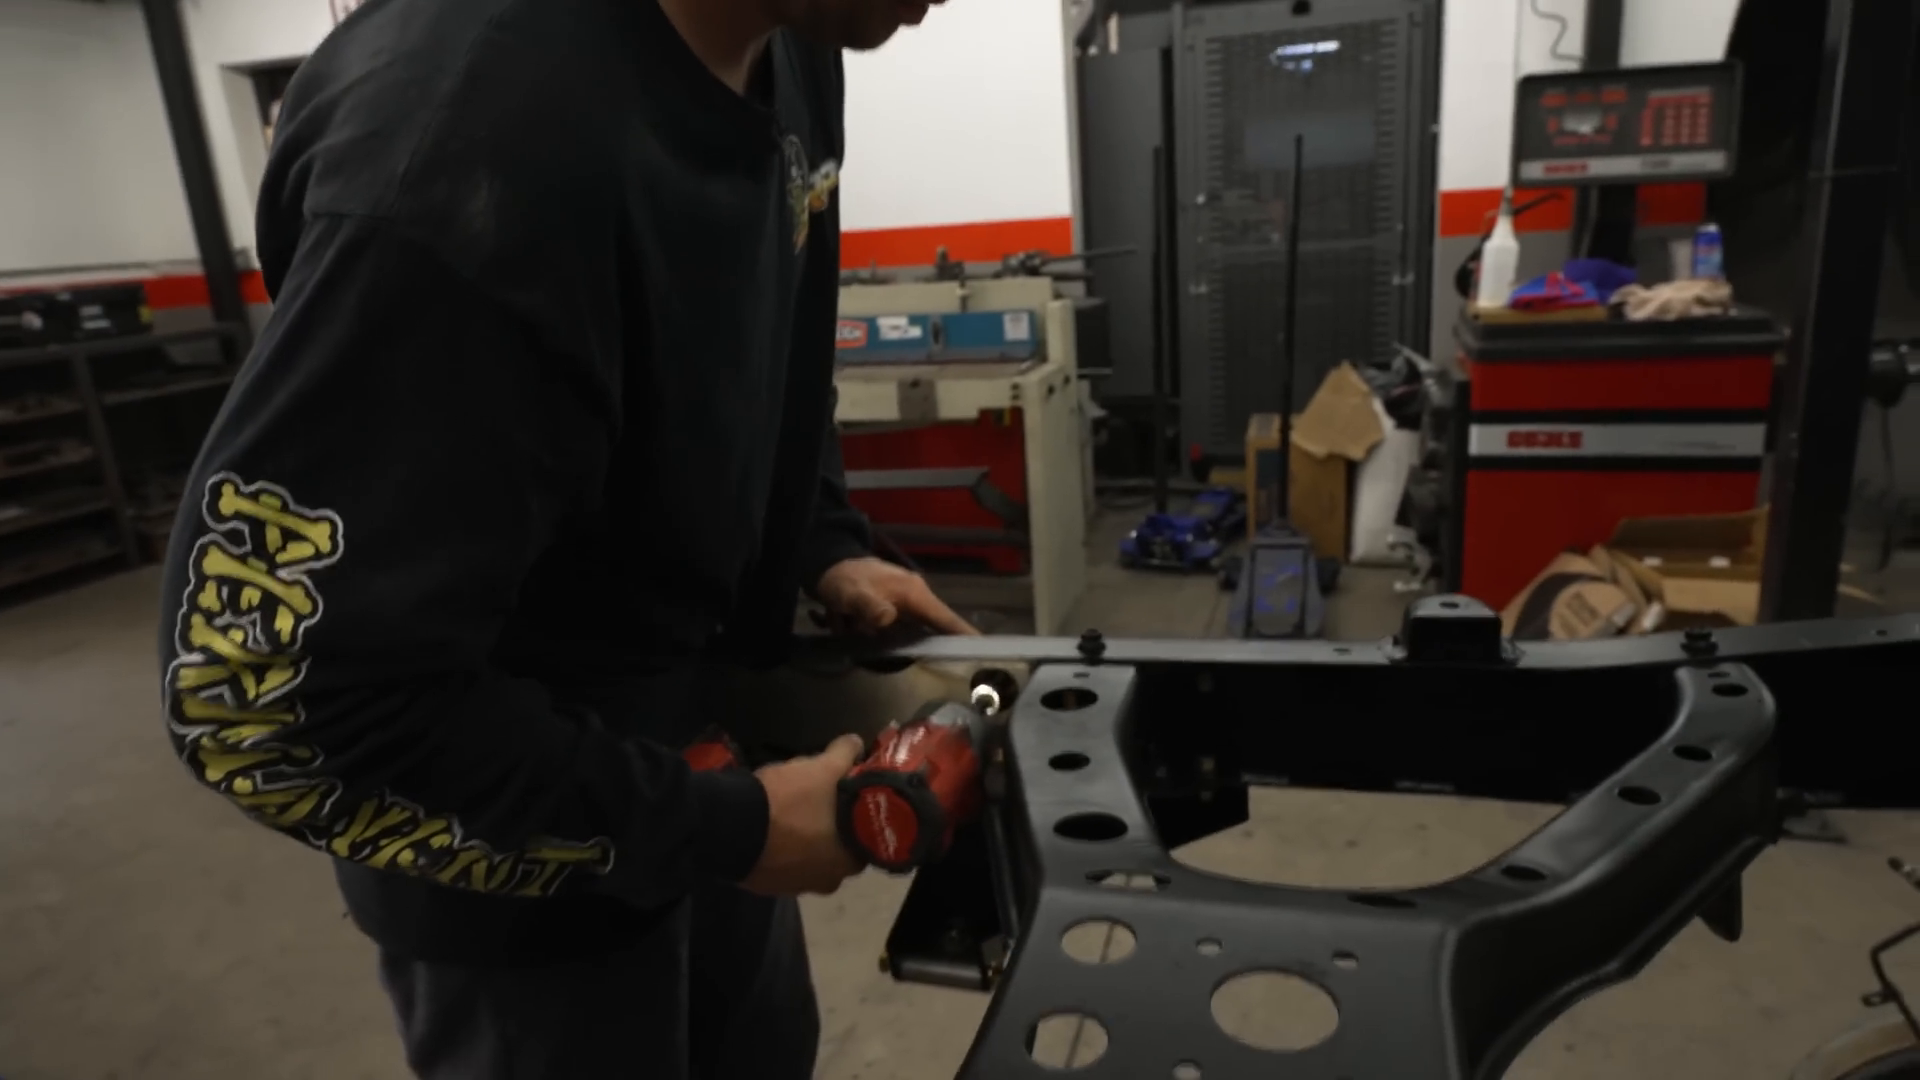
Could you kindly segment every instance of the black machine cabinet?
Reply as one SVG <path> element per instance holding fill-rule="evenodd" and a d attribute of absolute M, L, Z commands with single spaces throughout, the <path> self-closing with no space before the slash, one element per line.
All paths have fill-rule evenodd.
<path fill-rule="evenodd" d="M 1390 359 L 1400 344 L 1425 353 L 1429 322 L 1439 30 L 1438 4 L 1425 0 L 1361 0 L 1309 5 L 1288 0 L 1196 5 L 1148 0 L 1106 0 L 1086 5 L 1076 64 L 1084 241 L 1091 247 L 1134 246 L 1142 255 L 1104 266 L 1092 288 L 1115 305 L 1113 375 L 1095 385 L 1103 403 L 1151 394 L 1152 377 L 1148 299 L 1153 278 L 1151 155 L 1155 145 L 1172 150 L 1176 348 L 1170 365 L 1183 445 L 1214 458 L 1239 458 L 1248 417 L 1280 400 L 1278 296 L 1285 294 L 1287 199 L 1294 136 L 1304 136 L 1305 164 L 1298 363 L 1294 400 L 1305 402 L 1328 369 L 1342 360 Z"/>
<path fill-rule="evenodd" d="M 1424 301 L 1430 285 L 1430 227 L 1418 228 L 1433 187 L 1420 166 L 1426 145 L 1417 92 L 1434 78 L 1426 46 L 1439 30 L 1427 7 L 1394 0 L 1354 0 L 1339 4 L 1245 4 L 1174 8 L 1175 146 L 1178 244 L 1180 415 L 1185 444 L 1198 444 L 1208 454 L 1234 456 L 1243 443 L 1248 417 L 1281 401 L 1279 296 L 1287 294 L 1285 233 L 1295 218 L 1301 223 L 1298 354 L 1291 400 L 1305 403 L 1335 364 L 1391 359 L 1396 345 L 1424 338 Z M 1286 206 L 1294 137 L 1304 137 L 1304 206 Z"/>

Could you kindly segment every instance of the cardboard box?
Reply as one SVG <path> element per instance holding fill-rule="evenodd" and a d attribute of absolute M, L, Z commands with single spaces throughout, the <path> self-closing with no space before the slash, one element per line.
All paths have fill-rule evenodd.
<path fill-rule="evenodd" d="M 1349 545 L 1349 496 L 1353 465 L 1364 460 L 1384 437 L 1370 387 L 1351 365 L 1343 362 L 1328 374 L 1305 409 L 1295 417 L 1290 429 L 1288 522 L 1312 541 L 1316 555 L 1345 560 Z M 1249 538 L 1275 519 L 1278 499 L 1279 427 L 1277 412 L 1251 415 L 1245 441 Z"/>
<path fill-rule="evenodd" d="M 1767 508 L 1735 514 L 1623 519 L 1605 546 L 1646 594 L 1644 632 L 1698 627 L 1747 626 L 1758 622 L 1761 571 L 1765 547 Z"/>
<path fill-rule="evenodd" d="M 1503 634 L 1517 640 L 1583 641 L 1616 636 L 1633 623 L 1640 610 L 1633 593 L 1615 580 L 1615 568 L 1602 550 L 1599 558 L 1572 553 L 1558 555 L 1502 611 Z"/>
<path fill-rule="evenodd" d="M 1650 601 L 1647 593 L 1627 559 L 1618 556 L 1603 545 L 1597 545 L 1587 553 L 1587 558 L 1616 586 L 1625 594 L 1634 606 L 1634 616 L 1621 632 L 1632 634 L 1649 633 L 1658 628 L 1664 611 Z"/>
<path fill-rule="evenodd" d="M 1634 518 L 1622 520 L 1608 541 L 1583 555 L 1560 555 L 1510 603 L 1502 615 L 1505 633 L 1518 639 L 1583 640 L 1620 633 L 1637 634 L 1705 627 L 1751 626 L 1758 621 L 1768 510 L 1764 507 L 1737 514 Z M 1875 604 L 1878 600 L 1858 588 L 1842 584 L 1841 595 Z"/>

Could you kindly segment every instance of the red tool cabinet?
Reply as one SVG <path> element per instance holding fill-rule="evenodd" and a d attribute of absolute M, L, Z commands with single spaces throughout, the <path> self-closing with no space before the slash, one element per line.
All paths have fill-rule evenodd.
<path fill-rule="evenodd" d="M 1456 329 L 1463 383 L 1456 395 L 1451 460 L 1454 515 L 1446 566 L 1449 587 L 1501 609 L 1557 554 L 1601 543 L 1627 517 L 1738 512 L 1757 506 L 1776 362 L 1784 337 L 1772 320 L 1755 311 L 1725 317 L 1658 323 L 1484 323 L 1464 316 Z"/>
<path fill-rule="evenodd" d="M 877 432 L 843 431 L 840 446 L 848 472 L 900 470 L 932 471 L 985 467 L 986 481 L 1018 505 L 1027 503 L 1027 467 L 1023 419 L 1018 409 L 984 413 L 973 423 L 951 423 Z M 1028 557 L 1024 545 L 1005 538 L 1009 524 L 965 487 L 921 487 L 889 490 L 852 490 L 849 501 L 880 530 L 890 533 L 910 556 L 979 560 L 993 573 L 1012 575 L 1026 573 Z"/>

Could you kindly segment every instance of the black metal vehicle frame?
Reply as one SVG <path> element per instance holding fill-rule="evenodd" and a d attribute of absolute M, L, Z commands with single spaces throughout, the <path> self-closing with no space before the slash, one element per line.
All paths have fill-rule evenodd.
<path fill-rule="evenodd" d="M 1914 725 L 1876 705 L 1906 703 L 1920 656 L 1920 617 L 1813 622 L 1569 644 L 1504 642 L 1496 614 L 1464 596 L 1415 602 L 1398 637 L 1375 643 L 994 638 L 936 638 L 889 653 L 888 662 L 924 659 L 1031 666 L 1026 686 L 1005 719 L 984 823 L 961 833 L 947 858 L 918 872 L 891 933 L 884 963 L 896 978 L 992 991 L 993 1003 L 959 1076 L 974 1080 L 1062 1075 L 1033 1059 L 1036 1025 L 1061 1013 L 1093 1018 L 1107 1033 L 1106 1050 L 1072 1077 L 1339 1080 L 1497 1078 L 1535 1034 L 1582 996 L 1633 976 L 1694 917 L 1728 941 L 1741 934 L 1741 871 L 1778 836 L 1784 806 L 1910 807 L 1920 803 L 1920 740 Z M 1249 783 L 1572 803 L 1512 851 L 1453 881 L 1395 891 L 1329 891 L 1236 881 L 1185 867 L 1168 850 L 1246 820 Z M 1290 972 L 1325 989 L 1340 1009 L 1338 1029 L 1315 1047 L 1278 1055 L 1234 1041 L 1212 1020 L 1210 997 L 1228 978 L 1254 971 Z M 1134 949 L 1115 965 L 1087 965 L 1064 951 L 1063 934 L 1093 919 L 1125 926 Z"/>

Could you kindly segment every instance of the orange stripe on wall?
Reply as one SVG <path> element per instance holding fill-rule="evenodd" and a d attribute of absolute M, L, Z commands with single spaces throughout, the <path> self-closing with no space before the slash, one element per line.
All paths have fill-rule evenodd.
<path fill-rule="evenodd" d="M 842 237 L 842 268 L 930 266 L 943 246 L 951 259 L 967 262 L 996 262 L 1006 255 L 1036 250 L 1063 255 L 1073 250 L 1072 218 L 1058 217 L 994 222 L 848 231 Z M 1641 185 L 1637 215 L 1642 226 L 1685 226 L 1705 221 L 1706 193 L 1702 183 Z M 1450 190 L 1439 194 L 1438 233 L 1441 238 L 1480 236 L 1491 224 L 1500 202 L 1500 188 Z M 209 306 L 210 299 L 204 276 L 193 274 L 169 274 L 144 279 L 150 308 L 161 310 Z M 1524 214 L 1515 224 L 1521 232 L 1564 231 L 1572 226 L 1572 188 L 1518 191 L 1515 198 L 1522 203 L 1551 191 L 1559 196 Z M 244 302 L 259 305 L 270 303 L 260 271 L 240 273 Z M 126 283 L 141 279 L 117 279 L 89 284 Z M 82 287 L 68 282 L 62 288 Z"/>
<path fill-rule="evenodd" d="M 1072 250 L 1072 221 L 1067 217 L 967 224 L 850 231 L 842 235 L 843 268 L 930 265 L 943 245 L 952 259 L 960 261 L 996 261 L 1008 254 L 1039 249 L 1060 255 Z M 1641 184 L 1638 201 L 1638 224 L 1651 227 L 1695 225 L 1706 219 L 1706 186 L 1699 183 Z M 1481 235 L 1490 227 L 1500 205 L 1501 188 L 1447 190 L 1439 194 L 1438 233 L 1441 238 Z M 1571 188 L 1516 190 L 1516 202 L 1522 204 L 1545 195 L 1555 196 L 1520 217 L 1515 224 L 1520 232 L 1566 231 L 1572 227 L 1575 191 Z"/>
<path fill-rule="evenodd" d="M 1438 233 L 1441 238 L 1482 236 L 1491 227 L 1500 208 L 1502 188 L 1445 190 L 1439 194 L 1438 215 Z M 1515 206 L 1521 206 L 1544 195 L 1554 197 L 1514 219 L 1516 230 L 1520 232 L 1563 231 L 1572 228 L 1573 200 L 1571 189 L 1515 190 Z"/>
<path fill-rule="evenodd" d="M 147 277 L 124 277 L 82 281 L 63 281 L 58 284 L 0 288 L 0 295 L 33 292 L 59 292 L 68 290 L 121 285 L 141 284 L 145 286 L 148 307 L 153 310 L 167 310 L 210 306 L 210 293 L 205 277 L 198 274 L 166 274 Z M 264 305 L 270 302 L 261 272 L 257 270 L 240 272 L 240 283 L 243 300 L 250 305 Z"/>
<path fill-rule="evenodd" d="M 1706 219 L 1706 185 L 1698 183 L 1645 184 L 1639 187 L 1637 215 L 1639 225 L 1651 227 L 1696 225 Z M 1500 205 L 1502 190 L 1498 188 L 1448 190 L 1439 194 L 1438 234 L 1441 238 L 1478 237 L 1490 228 Z M 1517 207 L 1542 196 L 1556 196 L 1515 219 L 1517 232 L 1566 231 L 1573 225 L 1574 189 L 1567 188 L 1515 190 Z"/>
<path fill-rule="evenodd" d="M 996 262 L 1008 255 L 1034 250 L 1063 255 L 1073 251 L 1073 228 L 1070 216 L 990 222 L 848 231 L 842 232 L 842 268 L 932 266 L 940 248 L 945 247 L 950 259 L 966 262 Z M 210 298 L 204 277 L 196 274 L 171 274 L 144 278 L 119 278 L 85 283 L 90 285 L 123 284 L 143 281 L 147 288 L 149 307 L 160 310 L 209 306 Z M 260 271 L 244 271 L 240 277 L 243 295 L 248 304 L 270 304 Z M 67 281 L 57 288 L 85 287 Z"/>
<path fill-rule="evenodd" d="M 165 275 L 145 280 L 149 307 L 158 310 L 210 306 L 210 295 L 206 280 L 202 275 Z M 248 304 L 266 304 L 270 302 L 261 272 L 256 271 L 241 271 L 240 282 L 243 299 Z"/>
<path fill-rule="evenodd" d="M 841 243 L 843 269 L 932 265 L 940 248 L 946 248 L 949 259 L 965 262 L 997 262 L 1006 255 L 1037 250 L 1066 255 L 1074 249 L 1071 217 L 1035 219 L 886 229 L 845 231 Z"/>

